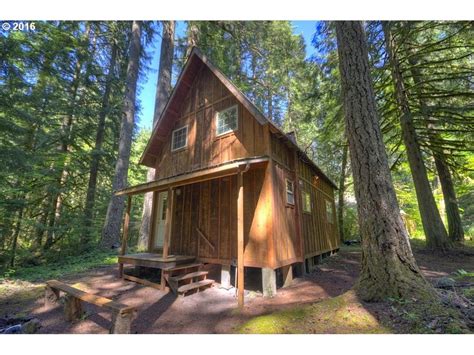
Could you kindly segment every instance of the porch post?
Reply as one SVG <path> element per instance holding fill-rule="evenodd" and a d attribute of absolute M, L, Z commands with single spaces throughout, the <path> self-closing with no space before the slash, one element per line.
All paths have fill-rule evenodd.
<path fill-rule="evenodd" d="M 127 203 L 127 207 L 124 220 L 123 229 L 122 241 L 121 246 L 120 255 L 124 255 L 126 253 L 128 238 L 129 224 L 130 218 L 131 206 L 132 196 L 128 194 Z M 123 265 L 121 262 L 119 265 L 119 275 L 122 279 L 123 275 Z"/>
<path fill-rule="evenodd" d="M 238 278 L 237 282 L 238 290 L 238 304 L 241 309 L 244 304 L 244 213 L 243 176 L 243 172 L 239 172 L 238 177 L 238 185 L 237 216 L 237 270 L 238 268 L 237 274 Z"/>
<path fill-rule="evenodd" d="M 168 200 L 166 213 L 165 232 L 163 247 L 163 258 L 165 259 L 168 257 L 169 253 L 169 249 L 171 234 L 172 219 L 172 215 L 174 199 L 174 189 L 170 187 L 168 190 Z"/>

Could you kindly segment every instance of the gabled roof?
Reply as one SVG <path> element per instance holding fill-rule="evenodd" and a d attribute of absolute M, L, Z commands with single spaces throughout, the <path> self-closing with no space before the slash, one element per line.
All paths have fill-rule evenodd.
<path fill-rule="evenodd" d="M 150 167 L 154 167 L 160 146 L 165 142 L 168 132 L 173 126 L 174 121 L 179 118 L 179 110 L 181 103 L 186 97 L 193 83 L 195 77 L 203 65 L 207 66 L 211 71 L 221 82 L 235 97 L 255 118 L 262 125 L 269 124 L 270 130 L 292 147 L 296 148 L 301 158 L 308 163 L 324 178 L 335 188 L 338 188 L 307 155 L 304 151 L 279 128 L 261 112 L 245 94 L 240 91 L 232 81 L 215 66 L 211 63 L 207 57 L 194 47 L 189 56 L 179 76 L 168 101 L 162 113 L 153 128 L 151 136 L 141 157 L 139 163 Z"/>

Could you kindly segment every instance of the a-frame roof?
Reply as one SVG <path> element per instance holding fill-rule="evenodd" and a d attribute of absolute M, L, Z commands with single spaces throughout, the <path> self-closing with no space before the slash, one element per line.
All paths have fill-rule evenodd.
<path fill-rule="evenodd" d="M 172 129 L 174 121 L 179 118 L 179 109 L 183 100 L 185 99 L 193 83 L 195 77 L 203 65 L 207 66 L 211 71 L 235 97 L 255 118 L 262 125 L 269 125 L 271 131 L 280 138 L 284 139 L 287 144 L 296 148 L 299 155 L 304 160 L 334 187 L 338 188 L 307 155 L 303 150 L 279 128 L 261 112 L 245 94 L 240 91 L 232 81 L 215 66 L 211 63 L 207 57 L 194 47 L 189 56 L 179 76 L 168 101 L 162 113 L 153 128 L 151 136 L 143 153 L 139 163 L 151 167 L 155 167 L 156 159 L 161 146 L 165 141 L 170 129 Z"/>

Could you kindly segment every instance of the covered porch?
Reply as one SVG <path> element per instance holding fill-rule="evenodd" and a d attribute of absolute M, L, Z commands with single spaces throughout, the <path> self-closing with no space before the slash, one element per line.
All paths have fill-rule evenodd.
<path fill-rule="evenodd" d="M 221 165 L 195 171 L 170 178 L 158 180 L 130 187 L 116 192 L 116 195 L 127 195 L 127 206 L 124 223 L 122 240 L 119 258 L 119 271 L 122 278 L 151 286 L 149 282 L 124 273 L 124 265 L 131 265 L 157 269 L 161 269 L 161 280 L 159 288 L 163 289 L 171 283 L 167 276 L 167 270 L 176 269 L 180 266 L 193 265 L 200 262 L 198 255 L 173 255 L 170 249 L 171 236 L 177 232 L 173 227 L 173 213 L 176 201 L 176 190 L 179 194 L 179 188 L 184 186 L 232 176 L 237 183 L 238 193 L 235 200 L 237 233 L 237 256 L 236 260 L 237 272 L 236 280 L 239 305 L 243 305 L 244 282 L 244 193 L 243 174 L 253 168 L 265 166 L 268 162 L 268 157 L 256 157 L 229 162 Z M 162 247 L 156 249 L 152 243 L 155 225 L 153 221 L 150 235 L 149 252 L 132 254 L 127 253 L 127 246 L 131 204 L 134 195 L 147 193 L 145 192 L 154 192 L 157 197 L 162 192 L 167 192 L 167 203 L 163 205 L 163 211 L 158 213 L 163 216 L 163 236 Z M 207 238 L 198 230 L 199 236 L 203 244 L 213 247 Z M 154 216 L 158 198 L 154 198 L 153 211 Z M 178 254 L 183 253 L 178 250 Z M 155 282 L 154 287 L 158 286 Z"/>

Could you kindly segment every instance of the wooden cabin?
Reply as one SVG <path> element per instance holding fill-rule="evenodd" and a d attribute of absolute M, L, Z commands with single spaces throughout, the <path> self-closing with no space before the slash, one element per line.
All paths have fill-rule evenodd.
<path fill-rule="evenodd" d="M 128 207 L 125 219 L 123 248 L 119 260 L 121 271 L 124 263 L 162 269 L 162 286 L 171 286 L 169 271 L 174 268 L 196 272 L 191 266 L 205 263 L 221 265 L 221 285 L 229 282 L 231 269 L 236 268 L 239 302 L 243 302 L 244 280 L 244 268 L 259 268 L 262 273 L 262 288 L 265 295 L 273 295 L 276 291 L 276 271 L 283 276 L 285 284 L 292 280 L 293 269 L 309 270 L 319 256 L 337 251 L 339 244 L 334 199 L 335 184 L 318 168 L 296 144 L 293 137 L 284 133 L 262 114 L 250 100 L 217 68 L 195 48 L 191 53 L 179 77 L 165 109 L 153 129 L 151 137 L 139 163 L 155 169 L 154 181 L 116 191 L 116 195 L 128 195 Z M 153 218 L 147 253 L 126 254 L 126 242 L 131 199 L 133 195 L 153 192 Z"/>

